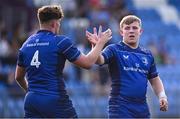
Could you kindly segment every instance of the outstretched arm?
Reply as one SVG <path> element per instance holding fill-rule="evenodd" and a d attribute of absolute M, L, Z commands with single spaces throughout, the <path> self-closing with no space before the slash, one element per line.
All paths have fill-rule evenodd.
<path fill-rule="evenodd" d="M 158 96 L 160 105 L 160 110 L 163 111 L 167 111 L 168 109 L 168 104 L 167 97 L 165 93 L 163 84 L 159 76 L 156 77 L 150 80 L 151 85 L 156 95 Z"/>
<path fill-rule="evenodd" d="M 86 31 L 86 36 L 88 40 L 91 43 L 92 49 L 95 47 L 98 41 L 97 34 L 93 34 L 87 31 Z M 100 64 L 101 65 L 101 64 L 104 64 L 105 61 L 104 61 L 104 57 L 102 56 L 101 52 L 96 61 L 96 64 Z M 102 29 L 99 29 L 99 31 L 98 34 L 100 34 L 100 33 Z M 97 31 L 94 31 L 97 32 Z M 100 26 L 101 27 L 101 26 Z M 96 30 L 96 29 L 95 30 Z"/>
<path fill-rule="evenodd" d="M 25 92 L 27 92 L 28 85 L 26 80 L 24 79 L 25 75 L 25 69 L 24 68 L 17 65 L 16 67 L 15 78 L 16 82 L 18 83 L 20 87 L 24 89 Z"/>
<path fill-rule="evenodd" d="M 94 33 L 92 34 L 94 39 L 95 40 L 97 41 L 95 46 L 92 49 L 87 55 L 82 54 L 80 57 L 81 58 L 79 58 L 75 61 L 73 63 L 79 66 L 87 69 L 91 68 L 92 65 L 95 64 L 95 63 L 100 55 L 101 52 L 104 46 L 112 37 L 112 35 L 111 37 L 112 33 L 110 29 L 106 30 L 107 31 L 102 32 L 102 28 L 100 25 L 99 32 L 97 35 L 97 31 L 95 27 L 94 29 Z M 87 32 L 86 33 L 87 35 Z"/>

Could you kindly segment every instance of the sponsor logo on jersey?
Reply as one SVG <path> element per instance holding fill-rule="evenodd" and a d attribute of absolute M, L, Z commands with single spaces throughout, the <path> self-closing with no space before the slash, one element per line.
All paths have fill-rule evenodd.
<path fill-rule="evenodd" d="M 147 74 L 149 72 L 147 70 L 141 69 L 138 67 L 125 67 L 124 65 L 123 69 L 126 71 L 131 71 L 143 73 Z"/>
<path fill-rule="evenodd" d="M 124 58 L 127 59 L 129 58 L 129 55 L 123 55 Z"/>

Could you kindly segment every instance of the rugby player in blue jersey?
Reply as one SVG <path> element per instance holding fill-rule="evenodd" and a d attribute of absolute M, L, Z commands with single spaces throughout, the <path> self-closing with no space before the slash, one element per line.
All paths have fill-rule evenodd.
<path fill-rule="evenodd" d="M 107 46 L 99 57 L 96 63 L 102 65 L 107 63 L 112 82 L 112 89 L 110 94 L 109 105 L 109 118 L 149 118 L 150 116 L 149 109 L 146 100 L 147 83 L 150 82 L 155 93 L 159 97 L 160 109 L 162 111 L 167 111 L 168 105 L 167 97 L 164 90 L 163 84 L 158 74 L 154 60 L 154 59 L 150 51 L 140 46 L 139 45 L 139 38 L 142 32 L 141 25 L 141 20 L 136 16 L 132 15 L 128 15 L 123 18 L 120 23 L 120 33 L 123 38 L 121 42 Z M 91 43 L 96 46 L 98 40 L 94 37 L 98 37 L 96 34 L 92 34 L 88 32 L 87 35 L 88 38 Z"/>
<path fill-rule="evenodd" d="M 19 52 L 16 70 L 15 79 L 20 86 L 27 92 L 25 98 L 24 104 L 25 114 L 25 118 L 77 118 L 77 114 L 67 93 L 65 87 L 63 76 L 63 70 L 66 59 L 80 67 L 88 69 L 95 63 L 102 50 L 105 43 L 109 41 L 112 33 L 110 29 L 109 29 L 104 32 L 102 32 L 97 36 L 98 42 L 94 48 L 86 55 L 82 53 L 74 46 L 69 38 L 65 36 L 61 35 L 57 35 L 59 31 L 60 24 L 60 20 L 61 20 L 63 16 L 63 12 L 60 6 L 54 5 L 50 5 L 48 6 L 44 6 L 38 9 L 38 13 L 37 14 L 40 26 L 40 30 L 36 33 L 30 36 L 23 45 L 20 49 Z M 95 28 L 94 30 L 94 34 L 97 34 Z M 100 26 L 100 31 L 102 29 Z"/>

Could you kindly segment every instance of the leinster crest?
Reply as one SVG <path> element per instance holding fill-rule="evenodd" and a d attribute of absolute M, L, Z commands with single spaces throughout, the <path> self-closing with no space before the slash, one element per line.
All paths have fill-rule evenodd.
<path fill-rule="evenodd" d="M 148 63 L 148 61 L 146 57 L 142 57 L 142 61 L 146 66 Z"/>

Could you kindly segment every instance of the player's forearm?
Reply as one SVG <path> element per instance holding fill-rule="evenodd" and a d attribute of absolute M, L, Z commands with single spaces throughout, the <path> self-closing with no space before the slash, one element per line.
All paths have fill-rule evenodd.
<path fill-rule="evenodd" d="M 101 53 L 100 54 L 97 59 L 95 63 L 96 64 L 100 65 L 103 64 L 104 64 L 104 58 Z M 92 45 L 92 48 L 91 49 L 95 48 L 94 47 L 93 43 Z"/>
<path fill-rule="evenodd" d="M 158 77 L 155 78 L 150 81 L 153 89 L 155 93 L 158 97 L 159 98 L 163 98 L 161 97 L 167 98 L 165 92 L 163 84 L 160 78 Z"/>
<path fill-rule="evenodd" d="M 17 78 L 16 80 L 19 86 L 26 92 L 27 92 L 28 86 L 27 81 L 23 78 L 24 79 L 20 78 Z"/>
<path fill-rule="evenodd" d="M 95 64 L 97 60 L 100 55 L 103 48 L 105 44 L 106 43 L 98 43 L 86 56 L 86 58 L 88 62 L 87 62 L 90 68 L 93 64 Z"/>

